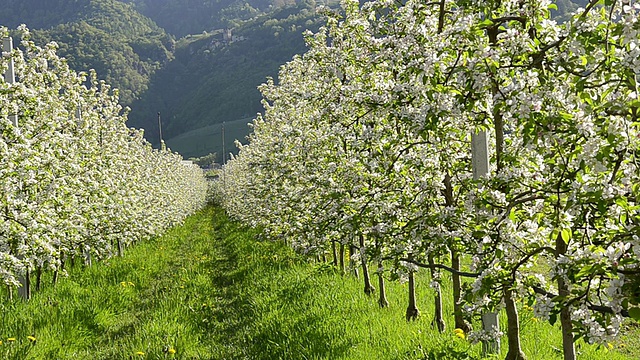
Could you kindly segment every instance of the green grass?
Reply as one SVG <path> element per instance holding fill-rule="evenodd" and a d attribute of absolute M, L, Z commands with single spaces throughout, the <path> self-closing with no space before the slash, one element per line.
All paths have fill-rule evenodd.
<path fill-rule="evenodd" d="M 452 317 L 447 317 L 448 330 L 441 334 L 431 328 L 432 296 L 426 271 L 418 274 L 418 305 L 422 313 L 418 321 L 408 323 L 404 320 L 407 286 L 388 282 L 389 309 L 379 309 L 375 298 L 364 296 L 362 282 L 350 275 L 341 276 L 329 265 L 309 262 L 279 243 L 255 240 L 255 233 L 229 221 L 217 208 L 210 207 L 187 219 L 184 226 L 173 229 L 164 236 L 128 249 L 123 257 L 87 268 L 77 265 L 55 287 L 48 285 L 28 302 L 1 300 L 0 359 L 364 359 L 481 359 L 481 348 L 456 337 L 451 327 Z M 530 359 L 560 359 L 560 336 L 557 328 L 533 320 L 529 311 L 522 310 L 522 334 L 524 350 Z M 579 344 L 579 359 L 636 359 L 640 353 L 638 329 L 631 329 L 612 351 Z M 449 287 L 445 282 L 445 314 L 451 314 Z M 507 352 L 504 338 L 500 359 Z"/>

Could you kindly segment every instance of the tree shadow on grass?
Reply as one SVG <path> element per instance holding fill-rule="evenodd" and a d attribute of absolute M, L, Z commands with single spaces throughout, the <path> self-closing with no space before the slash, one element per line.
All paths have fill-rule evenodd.
<path fill-rule="evenodd" d="M 337 358 L 347 353 L 352 345 L 343 333 L 344 329 L 337 330 L 326 325 L 326 318 L 309 310 L 304 302 L 315 291 L 311 278 L 297 277 L 293 280 L 287 280 L 297 262 L 282 244 L 257 241 L 250 236 L 246 236 L 246 230 L 231 223 L 220 224 L 228 219 L 213 218 L 215 233 L 215 255 L 206 265 L 212 272 L 211 281 L 218 294 L 215 306 L 209 310 L 210 321 L 201 322 L 203 329 L 227 344 L 224 350 L 229 352 L 225 358 L 282 359 Z"/>

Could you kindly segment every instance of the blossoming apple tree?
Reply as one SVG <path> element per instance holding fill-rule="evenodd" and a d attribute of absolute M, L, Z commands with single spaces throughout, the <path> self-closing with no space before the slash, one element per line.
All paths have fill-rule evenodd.
<path fill-rule="evenodd" d="M 468 315 L 505 308 L 507 317 L 508 359 L 521 359 L 517 300 L 534 305 L 538 317 L 562 324 L 564 358 L 575 359 L 575 336 L 602 343 L 616 336 L 623 316 L 640 318 L 639 296 L 636 290 L 640 274 L 639 261 L 638 152 L 640 144 L 638 115 L 639 33 L 639 4 L 627 1 L 592 1 L 564 25 L 550 19 L 550 1 L 457 1 L 429 2 L 344 2 L 345 15 L 329 14 L 327 27 L 309 38 L 310 51 L 282 68 L 277 86 L 273 80 L 264 86 L 266 114 L 255 121 L 255 133 L 225 170 L 222 200 L 230 213 L 292 243 L 296 248 L 305 252 L 323 251 L 334 241 L 360 249 L 351 256 L 365 263 L 386 260 L 396 274 L 407 275 L 410 282 L 417 266 L 431 269 L 437 290 L 438 269 L 452 272 L 457 289 L 462 275 L 473 279 L 464 298 L 454 289 L 457 316 L 464 309 Z M 489 173 L 474 181 L 471 165 L 471 133 L 488 132 L 492 164 Z M 470 339 L 487 339 L 501 332 L 481 330 L 470 333 Z M 407 318 L 418 314 L 411 293 Z M 469 269 L 460 270 L 460 253 L 471 261 Z M 455 327 L 467 326 L 458 316 Z"/>
<path fill-rule="evenodd" d="M 155 150 L 143 139 L 142 132 L 126 127 L 126 114 L 118 103 L 117 93 L 102 81 L 98 81 L 95 72 L 89 75 L 72 71 L 55 52 L 57 46 L 53 43 L 40 47 L 29 41 L 28 29 L 19 28 L 23 40 L 18 48 L 4 52 L 0 62 L 0 72 L 5 73 L 13 61 L 16 81 L 0 81 L 0 184 L 2 189 L 0 199 L 0 275 L 4 284 L 30 289 L 29 281 L 35 270 L 37 289 L 42 270 L 63 271 L 65 260 L 77 257 L 104 259 L 122 251 L 123 247 L 157 234 L 174 225 L 205 204 L 207 184 L 198 166 L 183 164 L 180 156 L 165 149 Z M 2 27 L 0 37 L 8 37 L 8 30 Z M 17 127 L 12 121 L 17 116 Z"/>

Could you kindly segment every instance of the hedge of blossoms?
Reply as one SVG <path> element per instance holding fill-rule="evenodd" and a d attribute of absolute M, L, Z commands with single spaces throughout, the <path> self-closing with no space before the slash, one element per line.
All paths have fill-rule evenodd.
<path fill-rule="evenodd" d="M 432 269 L 435 290 L 442 268 L 454 274 L 454 299 L 469 317 L 504 307 L 507 316 L 508 360 L 525 358 L 520 347 L 517 300 L 534 306 L 537 317 L 562 324 L 564 358 L 575 359 L 574 341 L 581 336 L 592 342 L 605 343 L 618 335 L 623 316 L 640 319 L 640 231 L 639 106 L 637 78 L 640 73 L 640 4 L 633 1 L 593 1 L 562 26 L 549 18 L 550 1 L 406 1 L 372 1 L 360 6 L 356 0 L 343 2 L 344 17 L 327 11 L 328 26 L 308 36 L 309 51 L 282 67 L 278 81 L 262 85 L 266 115 L 257 117 L 250 141 L 225 168 L 218 185 L 219 198 L 229 213 L 242 221 L 263 228 L 267 236 L 283 239 L 304 253 L 318 254 L 335 249 L 335 243 L 356 249 L 350 258 L 362 264 L 366 293 L 374 292 L 365 266 L 373 261 L 381 274 L 387 265 L 393 273 L 410 281 L 408 319 L 417 315 L 411 276 L 419 266 Z M 470 133 L 482 130 L 489 134 L 491 161 L 490 173 L 474 181 Z M 471 340 L 491 339 L 501 331 L 472 331 Z M 460 297 L 459 275 L 473 279 Z M 460 254 L 471 259 L 469 269 L 460 268 Z M 469 329 L 461 318 L 456 317 L 456 327 Z M 380 304 L 384 304 L 383 281 L 380 277 Z"/>
<path fill-rule="evenodd" d="M 205 204 L 207 185 L 201 170 L 196 165 L 184 165 L 180 156 L 164 149 L 155 151 L 142 137 L 142 132 L 126 127 L 126 115 L 118 104 L 117 97 L 104 82 L 98 81 L 94 72 L 88 77 L 70 70 L 65 61 L 56 55 L 54 42 L 42 48 L 29 41 L 28 30 L 21 28 L 23 39 L 21 46 L 10 53 L 4 53 L 0 61 L 0 73 L 6 73 L 10 59 L 14 61 L 17 81 L 13 84 L 0 80 L 0 253 L 0 273 L 3 284 L 18 286 L 17 278 L 37 269 L 60 270 L 65 258 L 81 255 L 102 259 L 108 258 L 125 246 L 157 234 L 178 223 Z M 18 114 L 18 128 L 11 123 L 10 115 Z M 8 37 L 8 30 L 0 28 L 0 38 Z"/>

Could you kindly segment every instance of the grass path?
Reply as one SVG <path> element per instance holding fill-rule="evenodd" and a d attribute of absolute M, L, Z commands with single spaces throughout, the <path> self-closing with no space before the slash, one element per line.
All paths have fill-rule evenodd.
<path fill-rule="evenodd" d="M 255 234 L 232 223 L 217 209 L 210 207 L 187 219 L 183 226 L 171 230 L 163 237 L 140 244 L 126 251 L 125 256 L 87 268 L 77 265 L 53 288 L 50 277 L 44 276 L 45 287 L 30 302 L 0 300 L 0 359 L 382 359 L 480 359 L 480 346 L 473 346 L 455 336 L 451 328 L 441 335 L 430 327 L 431 297 L 427 276 L 420 277 L 418 283 L 419 307 L 424 314 L 417 322 L 407 323 L 404 319 L 406 286 L 391 282 L 387 290 L 391 308 L 379 309 L 375 299 L 364 295 L 359 281 L 352 276 L 339 276 L 329 265 L 309 263 L 278 243 L 255 241 Z M 522 314 L 522 329 L 525 351 L 531 359 L 560 359 L 557 328 L 534 322 L 525 310 Z M 639 353 L 633 336 L 616 345 L 616 352 L 584 345 L 580 346 L 580 359 L 633 359 Z M 445 314 L 451 314 L 450 301 L 445 301 Z"/>

